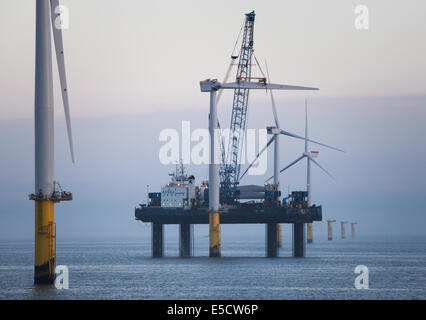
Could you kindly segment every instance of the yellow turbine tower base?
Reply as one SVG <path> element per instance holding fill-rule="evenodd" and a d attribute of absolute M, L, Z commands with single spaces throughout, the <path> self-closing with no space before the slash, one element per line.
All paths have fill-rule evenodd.
<path fill-rule="evenodd" d="M 217 212 L 210 212 L 209 215 L 209 232 L 210 238 L 209 253 L 210 257 L 220 257 L 221 255 L 220 229 L 220 222 L 219 213 Z"/>
<path fill-rule="evenodd" d="M 328 228 L 328 240 L 333 240 L 333 222 L 336 222 L 336 220 L 327 220 Z"/>
<path fill-rule="evenodd" d="M 312 223 L 308 223 L 307 226 L 307 243 L 313 243 L 313 228 Z"/>
<path fill-rule="evenodd" d="M 277 244 L 278 248 L 282 248 L 282 228 L 281 224 L 278 223 L 277 226 Z"/>
<path fill-rule="evenodd" d="M 341 239 L 345 239 L 346 237 L 346 225 L 347 221 L 342 221 L 341 224 Z"/>
<path fill-rule="evenodd" d="M 56 225 L 54 222 L 54 200 L 35 200 L 35 261 L 34 284 L 52 284 L 55 279 L 56 255 Z"/>

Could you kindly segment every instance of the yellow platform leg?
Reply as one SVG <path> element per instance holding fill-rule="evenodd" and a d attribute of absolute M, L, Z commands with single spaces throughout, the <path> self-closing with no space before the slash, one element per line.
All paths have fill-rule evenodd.
<path fill-rule="evenodd" d="M 56 255 L 56 226 L 54 222 L 54 201 L 50 200 L 35 200 L 35 247 L 34 284 L 52 284 L 55 279 Z"/>
<path fill-rule="evenodd" d="M 221 251 L 220 230 L 220 222 L 219 213 L 217 212 L 210 212 L 209 215 L 209 232 L 210 240 L 209 253 L 210 257 L 220 257 L 221 255 Z"/>
<path fill-rule="evenodd" d="M 313 243 L 313 228 L 312 223 L 308 223 L 307 226 L 307 243 Z"/>
<path fill-rule="evenodd" d="M 281 224 L 278 223 L 277 226 L 277 244 L 278 248 L 282 248 L 282 228 Z"/>

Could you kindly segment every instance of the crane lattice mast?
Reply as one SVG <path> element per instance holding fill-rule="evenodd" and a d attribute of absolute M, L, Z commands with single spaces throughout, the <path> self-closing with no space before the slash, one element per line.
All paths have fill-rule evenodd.
<path fill-rule="evenodd" d="M 222 202 L 234 202 L 237 197 L 236 186 L 238 184 L 240 172 L 240 162 L 242 151 L 243 141 L 245 133 L 248 102 L 249 93 L 249 89 L 238 88 L 234 90 L 232 113 L 230 127 L 230 135 L 226 157 L 222 157 L 222 162 L 220 168 L 220 176 L 222 187 Z M 253 12 L 246 14 L 242 43 L 236 77 L 236 82 L 238 83 L 250 81 L 252 61 L 255 13 Z"/>

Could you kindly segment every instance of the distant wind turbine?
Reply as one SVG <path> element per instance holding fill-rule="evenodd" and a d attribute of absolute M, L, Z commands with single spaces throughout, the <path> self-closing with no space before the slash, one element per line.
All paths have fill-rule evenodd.
<path fill-rule="evenodd" d="M 282 129 L 279 126 L 275 102 L 273 95 L 271 90 L 271 98 L 274 116 L 276 127 L 267 127 L 268 133 L 273 134 L 273 136 L 261 150 L 256 156 L 252 162 L 246 169 L 241 176 L 240 181 L 249 170 L 256 162 L 262 153 L 268 148 L 271 143 L 275 141 L 274 147 L 274 175 L 265 181 L 266 182 L 273 178 L 274 178 L 274 183 L 279 182 L 279 174 L 297 162 L 305 157 L 305 154 L 310 157 L 306 152 L 300 157 L 288 166 L 278 172 L 279 160 L 279 138 L 280 134 L 295 138 L 300 139 L 305 141 L 305 150 L 306 150 L 308 142 L 314 143 L 337 151 L 344 152 L 343 150 L 312 140 L 307 137 L 307 129 L 305 129 L 305 137 L 300 136 L 289 132 Z M 314 162 L 324 170 L 317 162 L 313 160 Z"/>
<path fill-rule="evenodd" d="M 304 153 L 298 158 L 287 166 L 280 170 L 280 173 L 286 170 L 304 158 L 308 159 L 307 160 L 307 197 L 308 197 L 307 201 L 308 207 L 311 206 L 311 161 L 321 169 L 329 176 L 334 180 L 336 179 L 313 158 L 317 153 L 312 152 L 308 152 L 308 142 L 312 140 L 308 140 L 308 124 L 307 105 L 307 101 L 305 97 L 305 99 L 305 148 Z M 308 243 L 313 243 L 312 228 L 312 223 L 308 223 Z M 336 151 L 345 152 L 345 151 L 339 149 L 334 147 L 329 146 L 322 144 L 320 144 Z M 274 175 L 265 181 L 265 183 L 274 177 Z"/>
<path fill-rule="evenodd" d="M 311 205 L 310 191 L 311 187 L 311 176 L 310 161 L 311 161 L 326 173 L 330 177 L 335 180 L 335 178 L 312 157 L 314 157 L 311 152 L 308 152 L 308 142 L 312 142 L 326 147 L 337 151 L 345 153 L 345 151 L 334 147 L 313 141 L 308 138 L 308 129 L 307 106 L 307 101 L 305 98 L 305 138 L 301 138 L 305 140 L 305 150 L 303 154 L 298 158 L 287 166 L 280 170 L 280 174 L 281 173 L 289 168 L 304 158 L 308 159 L 307 160 L 307 181 L 308 201 L 308 205 Z M 264 182 L 266 183 L 275 176 L 272 176 Z"/>

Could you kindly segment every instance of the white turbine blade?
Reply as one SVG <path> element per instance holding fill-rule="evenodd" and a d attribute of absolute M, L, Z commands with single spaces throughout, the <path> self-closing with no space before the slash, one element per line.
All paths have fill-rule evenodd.
<path fill-rule="evenodd" d="M 229 65 L 223 81 L 225 83 L 228 79 L 233 65 L 234 59 L 231 58 L 231 61 Z M 218 105 L 223 91 L 221 90 L 219 90 L 219 91 L 216 98 L 216 106 Z"/>
<path fill-rule="evenodd" d="M 249 170 L 254 164 L 260 156 L 268 147 L 273 141 L 274 141 L 275 137 L 274 135 L 268 142 L 256 156 L 254 160 L 247 168 L 244 172 L 239 179 L 240 182 L 241 180 Z"/>
<path fill-rule="evenodd" d="M 217 119 L 217 124 L 219 131 L 220 135 L 219 136 L 219 141 L 221 149 L 221 153 L 222 163 L 224 163 L 225 150 L 224 141 L 223 132 L 220 125 L 219 119 Z"/>
<path fill-rule="evenodd" d="M 252 82 L 246 81 L 248 82 L 241 81 L 243 82 L 224 83 L 218 84 L 218 88 L 221 89 L 260 89 L 267 90 L 265 89 L 274 90 L 319 90 L 318 88 L 298 86 L 279 84 L 274 84 L 270 83 L 266 84 L 262 82 Z"/>
<path fill-rule="evenodd" d="M 222 129 L 221 129 L 219 120 L 219 118 L 217 122 L 220 133 L 220 138 L 219 136 L 221 147 L 222 145 L 222 152 L 225 152 L 224 144 L 223 140 L 224 140 L 222 133 Z M 228 78 L 232 68 L 234 59 L 233 60 L 231 56 L 231 61 L 229 65 L 223 81 L 224 82 L 226 82 Z M 223 90 L 219 90 L 217 95 L 216 98 L 216 106 L 218 106 Z"/>
<path fill-rule="evenodd" d="M 281 134 L 289 136 L 295 138 L 308 141 L 309 142 L 323 146 L 331 149 L 345 153 L 346 152 L 342 150 L 325 144 L 309 139 L 304 139 L 306 138 L 289 132 L 281 129 L 280 132 Z"/>
<path fill-rule="evenodd" d="M 334 180 L 336 180 L 333 175 L 332 175 L 324 168 L 316 161 L 311 157 L 309 156 L 307 157 L 313 162 L 321 169 L 329 176 Z"/>
<path fill-rule="evenodd" d="M 268 90 L 270 91 L 270 95 L 271 99 L 272 107 L 275 123 L 277 128 L 280 128 L 277 113 L 276 106 L 272 90 Z M 270 77 L 268 67 L 266 61 L 265 62 L 267 75 L 268 79 L 268 83 L 270 83 Z"/>
<path fill-rule="evenodd" d="M 307 100 L 305 97 L 305 153 L 309 152 L 308 151 L 308 140 L 307 142 L 308 136 L 308 126 L 307 109 Z"/>
<path fill-rule="evenodd" d="M 291 163 L 282 169 L 280 170 L 280 174 L 281 173 L 289 168 L 305 157 L 305 155 L 303 155 L 301 156 Z M 272 176 L 266 180 L 265 183 L 274 177 Z"/>
<path fill-rule="evenodd" d="M 51 17 L 55 48 L 61 87 L 65 116 L 66 120 L 67 132 L 69 143 L 71 155 L 72 162 L 75 162 L 73 145 L 70 114 L 67 85 L 65 69 L 63 45 L 62 34 L 62 30 L 56 27 L 55 22 L 56 18 L 61 14 L 55 11 L 59 6 L 59 0 L 51 0 Z"/>

